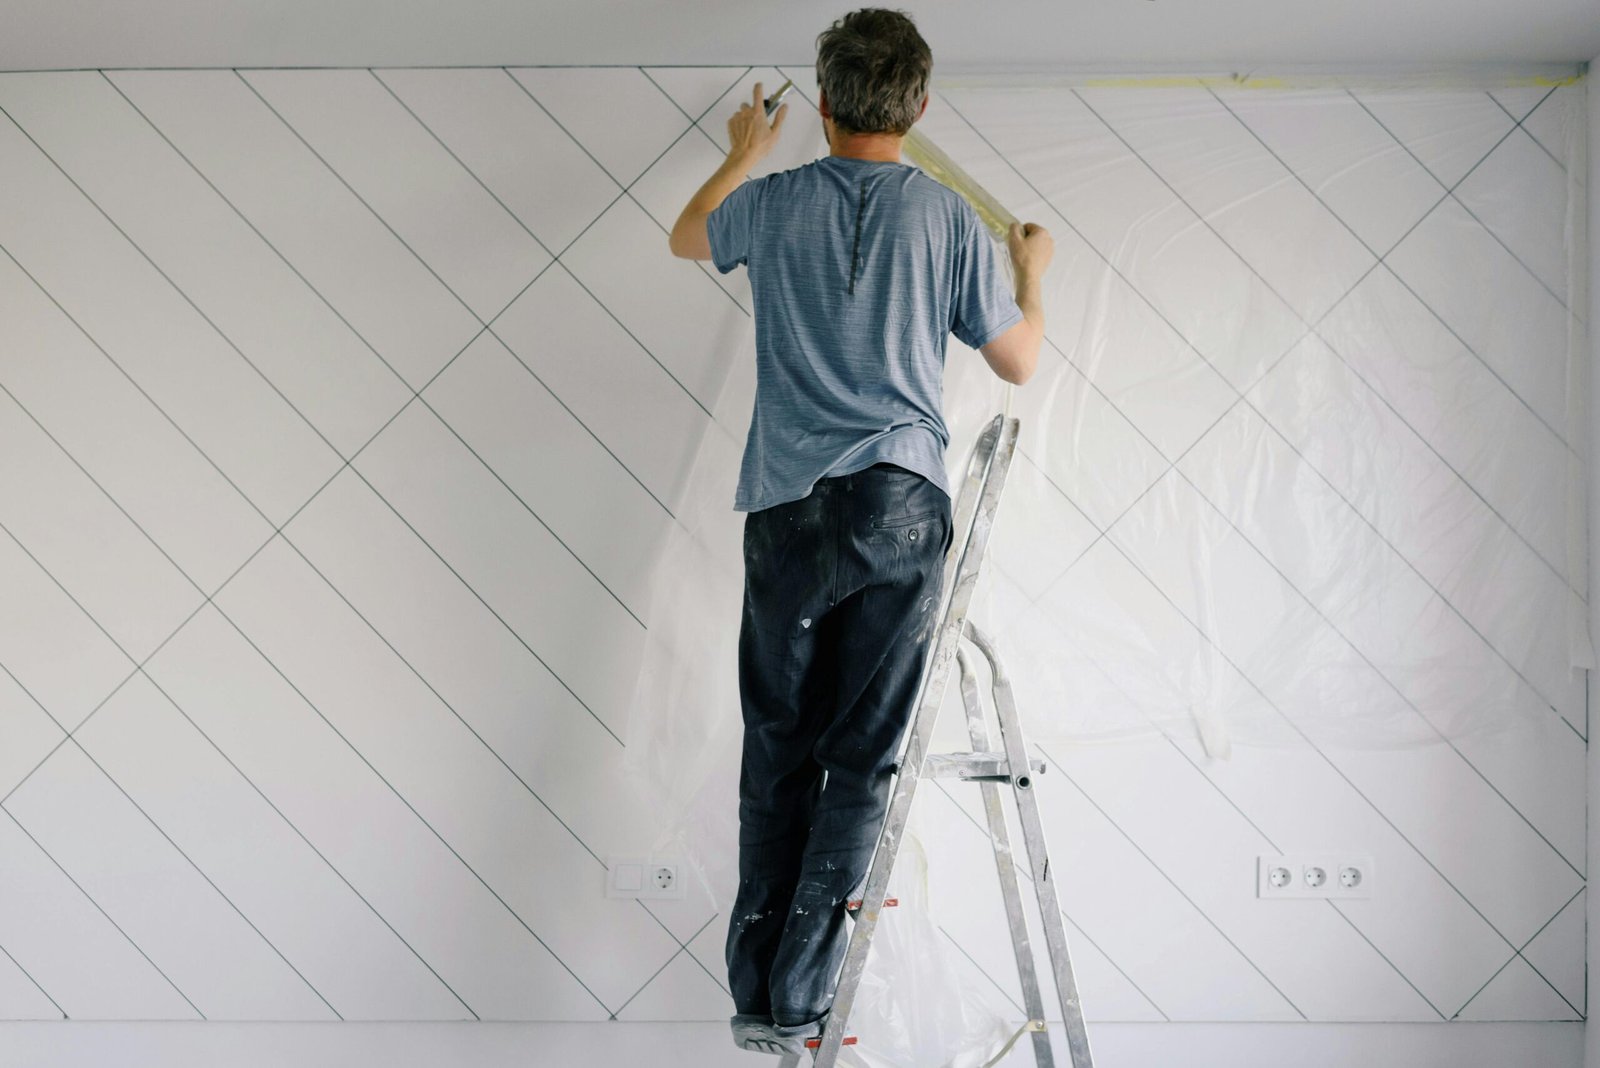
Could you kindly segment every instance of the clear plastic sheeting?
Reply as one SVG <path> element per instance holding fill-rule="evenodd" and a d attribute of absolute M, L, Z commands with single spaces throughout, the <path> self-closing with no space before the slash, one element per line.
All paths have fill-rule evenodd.
<path fill-rule="evenodd" d="M 1011 394 L 978 355 L 950 337 L 944 386 L 953 486 L 983 425 L 1008 408 L 1022 428 L 972 615 L 996 639 L 1032 743 L 1074 745 L 1167 735 L 1196 738 L 1219 760 L 1236 745 L 1382 749 L 1441 745 L 1558 716 L 1584 726 L 1584 672 L 1594 664 L 1586 621 L 1586 406 L 1584 85 L 1528 79 L 1485 84 L 1217 85 L 1168 77 L 1157 84 L 939 85 L 918 129 L 1017 218 L 1049 228 L 1057 250 L 1043 285 L 1047 335 L 1036 376 Z M 753 325 L 721 355 L 727 376 L 655 565 L 645 653 L 631 713 L 626 760 L 660 816 L 656 845 L 687 855 L 722 909 L 737 887 L 737 800 L 742 726 L 736 656 L 743 580 L 742 521 L 731 505 L 754 393 Z M 799 110 L 766 170 L 785 169 L 826 152 L 812 114 Z M 941 966 L 905 952 L 881 958 L 882 977 L 937 1003 L 943 996 L 909 981 Z M 954 1052 L 920 1060 L 909 1029 L 876 1048 L 882 1064 L 968 1064 Z M 850 1030 L 894 1035 L 892 996 L 858 1001 Z M 947 692 L 934 751 L 967 748 L 957 686 Z M 1003 1042 L 1014 1024 L 964 1043 Z"/>
<path fill-rule="evenodd" d="M 914 807 L 896 863 L 893 895 L 899 904 L 885 911 L 873 933 L 867 963 L 850 1016 L 849 1032 L 859 1037 L 855 1047 L 841 1047 L 840 1063 L 868 1068 L 979 1068 L 1017 1032 L 1018 1026 L 1010 1021 L 1017 1011 L 990 981 L 968 962 L 934 922 L 928 860 L 916 831 L 927 810 Z M 1019 1041 L 1032 1042 L 1025 1034 Z"/>

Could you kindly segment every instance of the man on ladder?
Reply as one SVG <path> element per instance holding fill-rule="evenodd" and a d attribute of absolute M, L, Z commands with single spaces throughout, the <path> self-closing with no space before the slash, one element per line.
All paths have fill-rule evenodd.
<path fill-rule="evenodd" d="M 1008 237 L 1016 292 L 1008 284 L 989 235 L 969 203 L 915 166 L 901 162 L 901 141 L 926 108 L 932 54 L 908 16 L 895 10 L 865 9 L 843 16 L 818 37 L 819 109 L 831 153 L 804 166 L 744 181 L 778 138 L 788 104 L 769 120 L 760 85 L 729 122 L 730 155 L 679 215 L 669 242 L 675 256 L 711 260 L 722 274 L 746 263 L 753 292 L 758 386 L 734 507 L 744 513 L 745 590 L 739 645 L 739 673 L 745 729 L 739 795 L 740 882 L 725 941 L 735 1041 L 744 1048 L 792 1054 L 822 1035 L 847 947 L 846 902 L 862 890 L 886 811 L 895 755 L 910 715 L 933 631 L 954 521 L 944 456 L 949 437 L 942 414 L 943 361 L 949 333 L 980 352 L 999 378 L 1021 385 L 1033 374 L 1043 334 L 1040 281 L 1053 251 L 1050 235 L 1037 225 L 1014 224 Z"/>

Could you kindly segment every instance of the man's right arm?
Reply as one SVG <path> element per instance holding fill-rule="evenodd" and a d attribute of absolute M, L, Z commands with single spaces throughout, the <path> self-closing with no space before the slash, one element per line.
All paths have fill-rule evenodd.
<path fill-rule="evenodd" d="M 996 375 L 1006 381 L 1018 385 L 1024 384 L 1035 371 L 1044 333 L 1041 281 L 1053 253 L 1053 239 L 1043 227 L 1033 223 L 1013 223 L 1007 240 L 1012 259 L 1016 302 L 1023 313 L 1023 319 L 981 347 L 980 352 Z"/>

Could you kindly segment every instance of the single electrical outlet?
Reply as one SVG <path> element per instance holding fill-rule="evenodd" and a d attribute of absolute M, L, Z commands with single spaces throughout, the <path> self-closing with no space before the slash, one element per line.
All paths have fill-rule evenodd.
<path fill-rule="evenodd" d="M 671 899 L 684 899 L 683 863 L 669 858 L 629 856 L 608 858 L 606 877 L 606 896 L 612 898 L 633 898 L 654 900 Z"/>
<path fill-rule="evenodd" d="M 1263 899 L 1318 899 L 1343 900 L 1372 898 L 1375 865 L 1371 856 L 1339 853 L 1259 855 L 1257 859 L 1257 897 Z"/>

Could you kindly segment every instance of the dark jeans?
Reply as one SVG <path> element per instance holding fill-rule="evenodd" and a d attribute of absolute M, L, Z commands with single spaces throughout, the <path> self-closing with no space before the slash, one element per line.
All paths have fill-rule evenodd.
<path fill-rule="evenodd" d="M 830 1007 L 850 934 L 843 902 L 862 888 L 888 804 L 893 764 L 937 622 L 945 556 L 954 530 L 950 498 L 926 478 L 897 466 L 880 464 L 853 474 L 819 480 L 808 497 L 747 514 L 744 527 L 745 589 L 739 649 L 739 667 L 744 733 L 739 802 L 740 884 L 731 914 L 725 956 L 737 1013 L 772 1014 L 781 1026 L 819 1019 Z"/>

